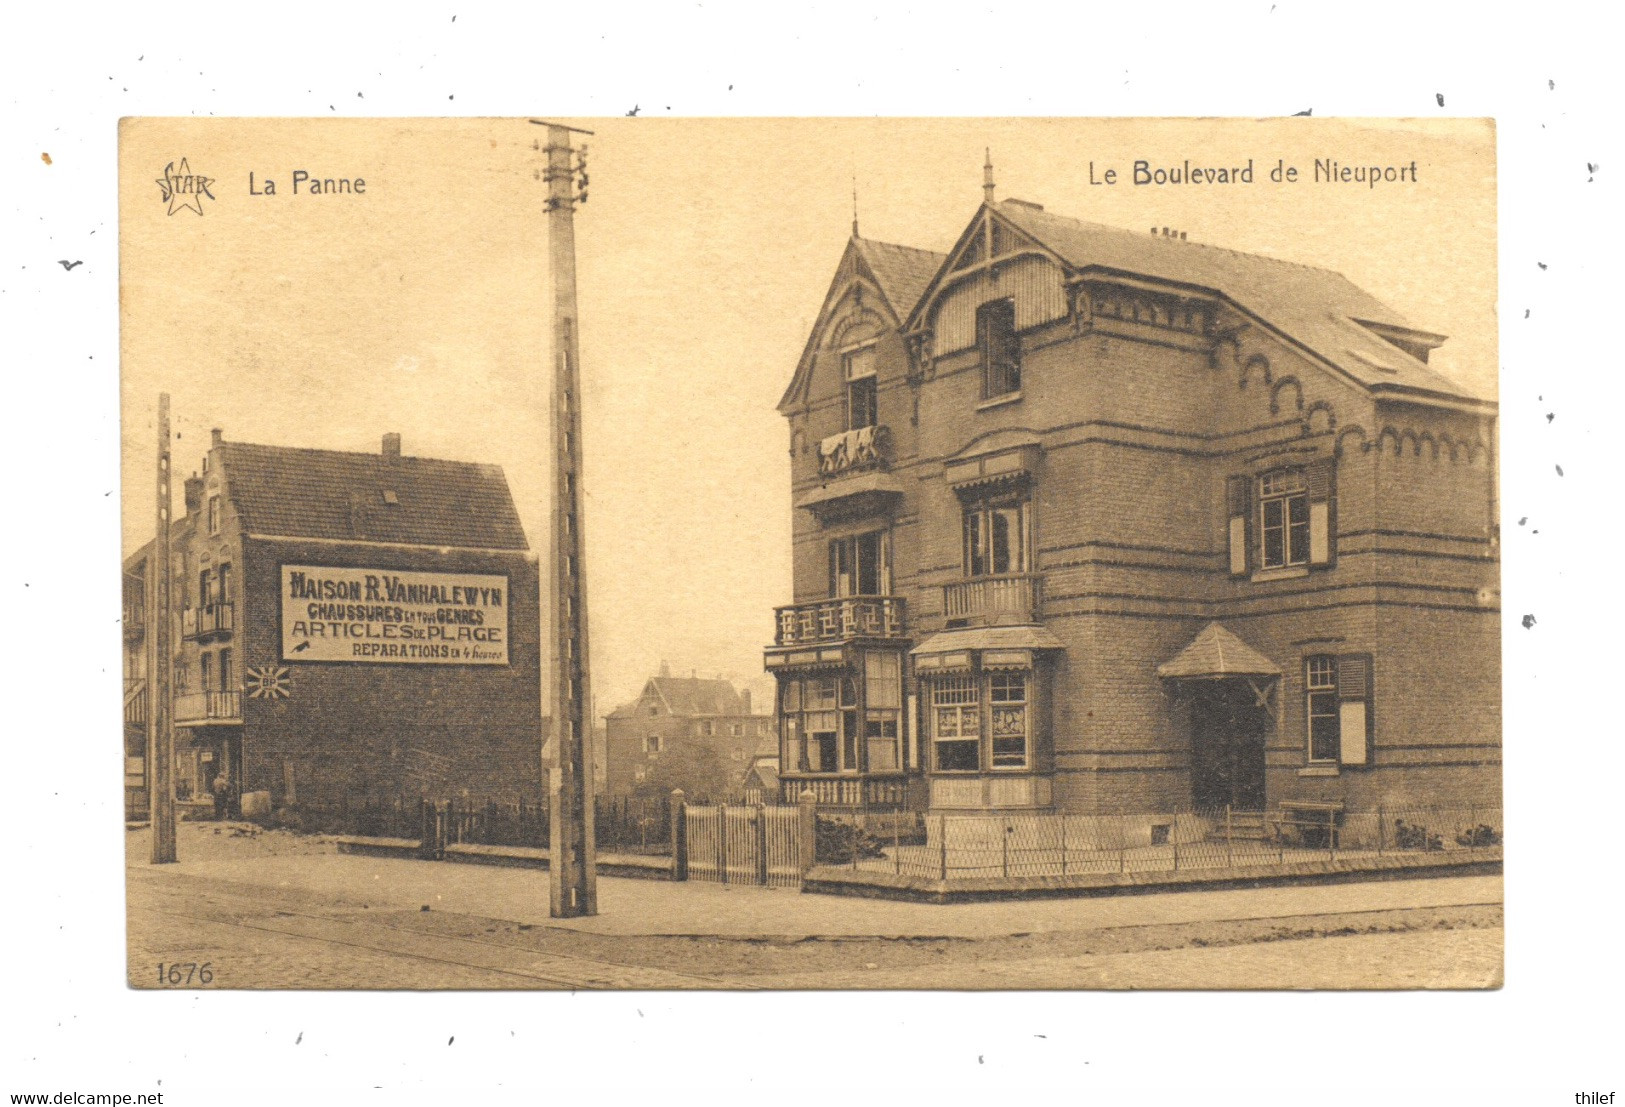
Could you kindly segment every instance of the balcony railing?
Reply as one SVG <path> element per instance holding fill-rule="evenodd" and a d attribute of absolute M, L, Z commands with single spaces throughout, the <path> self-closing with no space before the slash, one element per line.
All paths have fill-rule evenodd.
<path fill-rule="evenodd" d="M 944 586 L 944 610 L 946 619 L 1022 623 L 1035 622 L 1041 601 L 1041 577 L 1034 574 L 1010 574 L 955 581 Z"/>
<path fill-rule="evenodd" d="M 908 780 L 901 776 L 868 778 L 853 776 L 839 777 L 783 776 L 780 781 L 781 801 L 785 803 L 797 803 L 802 792 L 811 790 L 819 807 L 867 808 L 872 809 L 896 809 L 904 807 Z"/>
<path fill-rule="evenodd" d="M 866 427 L 844 431 L 821 440 L 817 447 L 820 475 L 831 476 L 845 472 L 886 467 L 890 451 L 890 431 L 885 425 L 872 425 Z"/>
<path fill-rule="evenodd" d="M 134 678 L 125 680 L 124 713 L 125 726 L 143 727 L 147 724 L 149 696 L 146 679 Z"/>
<path fill-rule="evenodd" d="M 182 633 L 185 638 L 197 638 L 229 635 L 234 629 L 234 605 L 229 602 L 219 602 L 195 608 L 187 608 L 182 613 Z"/>
<path fill-rule="evenodd" d="M 803 645 L 857 638 L 900 638 L 905 636 L 904 602 L 900 597 L 880 596 L 856 596 L 821 600 L 776 608 L 777 624 L 776 644 L 780 646 Z"/>
<path fill-rule="evenodd" d="M 182 723 L 215 721 L 236 722 L 241 720 L 241 692 L 237 690 L 211 690 L 200 692 L 182 694 L 175 697 L 174 706 L 175 722 Z"/>

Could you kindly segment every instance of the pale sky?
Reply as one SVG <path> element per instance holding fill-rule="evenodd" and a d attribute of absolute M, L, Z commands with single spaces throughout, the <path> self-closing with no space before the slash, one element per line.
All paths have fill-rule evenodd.
<path fill-rule="evenodd" d="M 617 118 L 564 121 L 589 128 L 590 200 L 576 219 L 583 371 L 587 560 L 598 714 L 632 697 L 659 665 L 751 683 L 765 707 L 761 649 L 772 639 L 772 607 L 790 601 L 789 433 L 776 410 L 851 229 L 854 179 L 862 234 L 880 240 L 946 251 L 980 203 L 983 148 L 991 147 L 999 196 L 1039 201 L 1050 211 L 1134 230 L 1169 225 L 1204 243 L 1336 269 L 1422 328 L 1450 335 L 1432 365 L 1487 397 L 1496 394 L 1495 143 L 1489 123 L 1324 120 L 686 120 Z M 152 418 L 158 391 L 172 393 L 177 476 L 197 469 L 213 425 L 238 441 L 373 452 L 385 431 L 401 432 L 404 453 L 494 463 L 505 469 L 533 548 L 546 557 L 544 372 L 549 328 L 541 156 L 529 146 L 546 132 L 522 120 L 253 120 L 136 120 L 121 131 L 124 537 L 127 551 L 151 536 Z M 1234 165 L 1254 159 L 1252 186 L 1131 186 L 1132 163 Z M 215 181 L 203 215 L 168 214 L 155 180 L 179 158 Z M 1350 164 L 1417 165 L 1416 184 L 1313 184 L 1316 157 Z M 291 196 L 292 171 L 366 179 L 364 196 Z M 1297 185 L 1267 182 L 1277 158 L 1301 170 Z M 249 196 L 248 174 L 277 180 L 278 196 Z M 1115 187 L 1090 184 L 1090 164 L 1120 172 Z"/>

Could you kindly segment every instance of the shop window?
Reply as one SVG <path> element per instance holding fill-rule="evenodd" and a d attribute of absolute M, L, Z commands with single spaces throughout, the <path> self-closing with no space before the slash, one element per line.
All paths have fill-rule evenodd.
<path fill-rule="evenodd" d="M 1030 763 L 1028 674 L 1022 672 L 1006 673 L 992 673 L 988 678 L 991 725 L 992 768 L 1027 768 Z"/>
<path fill-rule="evenodd" d="M 1305 658 L 1305 707 L 1307 738 L 1307 759 L 1311 765 L 1363 765 L 1369 762 L 1373 716 L 1371 699 L 1372 657 L 1368 654 L 1316 655 Z"/>
<path fill-rule="evenodd" d="M 989 399 L 1019 393 L 1021 389 L 1020 339 L 1016 332 L 1014 300 L 1006 298 L 982 304 L 977 310 L 976 321 L 977 344 L 981 355 L 983 379 L 983 399 Z"/>
<path fill-rule="evenodd" d="M 876 425 L 878 421 L 878 383 L 875 345 L 870 345 L 844 353 L 842 360 L 845 390 L 846 430 L 857 430 Z"/>
<path fill-rule="evenodd" d="M 966 577 L 1025 573 L 1028 569 L 1029 561 L 1028 506 L 1024 501 L 993 504 L 979 504 L 965 509 L 963 517 L 963 563 Z"/>
<path fill-rule="evenodd" d="M 829 596 L 834 597 L 863 596 L 881 596 L 889 593 L 890 585 L 888 538 L 884 531 L 875 531 L 864 534 L 837 539 L 829 542 Z"/>
<path fill-rule="evenodd" d="M 979 770 L 980 766 L 981 717 L 979 699 L 979 679 L 973 676 L 943 678 L 931 684 L 931 721 L 935 769 L 943 772 Z"/>

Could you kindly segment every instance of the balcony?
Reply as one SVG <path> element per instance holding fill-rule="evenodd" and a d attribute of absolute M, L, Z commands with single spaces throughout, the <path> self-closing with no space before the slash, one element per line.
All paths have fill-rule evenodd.
<path fill-rule="evenodd" d="M 872 425 L 865 427 L 844 431 L 821 440 L 817 447 L 820 475 L 826 477 L 869 469 L 886 468 L 890 452 L 890 431 L 885 425 Z"/>
<path fill-rule="evenodd" d="M 174 701 L 174 716 L 176 725 L 201 725 L 213 723 L 237 724 L 241 722 L 241 692 L 237 690 L 212 690 L 178 695 Z"/>
<path fill-rule="evenodd" d="M 791 774 L 780 777 L 781 801 L 787 804 L 798 803 L 802 791 L 812 791 L 819 808 L 900 809 L 905 806 L 907 791 L 907 778 L 903 776 L 882 777 L 834 776 L 800 776 Z"/>
<path fill-rule="evenodd" d="M 234 629 L 234 604 L 227 602 L 219 602 L 195 608 L 186 608 L 182 613 L 182 635 L 188 639 L 200 639 L 230 636 Z"/>
<path fill-rule="evenodd" d="M 905 637 L 904 601 L 900 597 L 880 596 L 855 596 L 820 600 L 777 608 L 776 647 L 799 646 L 842 641 L 857 638 L 899 639 Z"/>
<path fill-rule="evenodd" d="M 974 622 L 990 625 L 1036 623 L 1042 597 L 1042 578 L 1035 574 L 1010 574 L 975 578 L 952 582 L 943 587 L 944 617 L 951 623 L 968 624 Z"/>

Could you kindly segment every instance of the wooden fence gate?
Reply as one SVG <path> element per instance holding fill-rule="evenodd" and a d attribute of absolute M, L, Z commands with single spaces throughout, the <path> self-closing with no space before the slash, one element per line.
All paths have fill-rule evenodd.
<path fill-rule="evenodd" d="M 801 819 L 798 807 L 754 805 L 683 806 L 683 833 L 673 847 L 682 851 L 678 871 L 688 879 L 723 883 L 798 888 L 802 878 Z"/>

